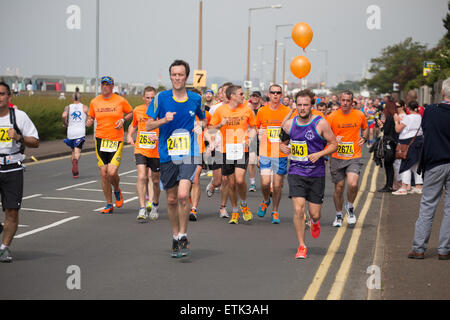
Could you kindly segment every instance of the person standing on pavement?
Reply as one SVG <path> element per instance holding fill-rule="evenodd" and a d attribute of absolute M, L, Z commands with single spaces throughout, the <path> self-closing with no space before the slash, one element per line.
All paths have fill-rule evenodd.
<path fill-rule="evenodd" d="M 202 107 L 201 95 L 186 90 L 186 82 L 189 76 L 190 70 L 189 64 L 182 60 L 176 60 L 169 66 L 169 73 L 173 89 L 159 92 L 149 105 L 147 112 L 149 118 L 146 125 L 146 130 L 153 130 L 159 127 L 159 145 L 158 149 L 160 157 L 162 187 L 166 192 L 168 208 L 168 214 L 172 231 L 172 246 L 171 257 L 176 258 L 184 257 L 191 254 L 190 242 L 187 235 L 190 208 L 189 197 L 192 184 L 197 166 L 201 165 L 201 161 L 198 142 L 198 135 L 205 126 L 205 113 Z M 196 122 L 196 115 L 201 123 L 201 127 Z"/>
<path fill-rule="evenodd" d="M 100 212 L 104 214 L 109 214 L 113 213 L 112 187 L 114 188 L 115 204 L 117 208 L 123 207 L 123 196 L 119 185 L 120 181 L 118 170 L 120 166 L 122 154 L 124 135 L 124 123 L 132 118 L 132 108 L 126 99 L 114 93 L 114 81 L 112 77 L 108 76 L 101 77 L 101 94 L 91 101 L 86 126 L 91 127 L 96 119 L 97 123 L 95 138 L 95 146 L 99 169 L 102 183 L 102 187 L 107 204 Z"/>
<path fill-rule="evenodd" d="M 19 210 L 21 206 L 23 194 L 23 170 L 22 163 L 25 158 L 24 151 L 24 147 L 39 148 L 39 138 L 38 133 L 33 123 L 25 112 L 15 109 L 9 107 L 9 100 L 11 96 L 11 91 L 9 85 L 0 81 L 0 130 L 1 134 L 0 145 L 0 190 L 2 206 L 5 213 L 5 220 L 4 225 L 0 224 L 0 234 L 3 230 L 2 241 L 0 247 L 0 262 L 12 262 L 13 258 L 11 253 L 10 246 L 18 228 L 19 218 Z"/>
<path fill-rule="evenodd" d="M 353 205 L 357 195 L 359 178 L 363 163 L 361 157 L 361 147 L 368 139 L 368 126 L 366 118 L 363 112 L 352 108 L 353 98 L 353 93 L 349 90 L 342 92 L 340 108 L 329 115 L 327 119 L 333 132 L 337 139 L 338 143 L 338 147 L 337 152 L 333 153 L 330 160 L 330 168 L 332 181 L 335 185 L 335 189 L 333 197 L 336 210 L 336 216 L 332 226 L 341 228 L 343 219 L 344 193 L 345 185 L 347 181 L 347 203 L 344 205 L 348 215 L 347 220 L 348 225 L 355 225 L 357 220 Z M 362 138 L 361 134 L 362 129 Z"/>
<path fill-rule="evenodd" d="M 289 189 L 289 197 L 292 198 L 294 209 L 294 215 L 293 220 L 299 245 L 295 258 L 298 259 L 303 259 L 307 257 L 307 249 L 305 243 L 305 220 L 306 202 L 308 202 L 309 212 L 311 219 L 311 234 L 314 239 L 320 236 L 320 226 L 319 221 L 321 214 L 321 206 L 323 202 L 325 186 L 325 165 L 324 156 L 331 154 L 337 150 L 338 144 L 330 126 L 327 121 L 320 116 L 312 114 L 312 106 L 314 102 L 314 94 L 309 90 L 304 90 L 297 93 L 295 98 L 297 106 L 296 109 L 298 116 L 290 118 L 293 110 L 287 115 L 282 125 L 282 129 L 289 138 L 280 145 L 281 151 L 290 154 L 291 158 L 288 177 Z M 290 138 L 290 148 L 286 145 Z"/>
<path fill-rule="evenodd" d="M 440 104 L 428 106 L 425 110 L 422 122 L 422 127 L 424 135 L 424 147 L 418 171 L 424 174 L 423 191 L 420 206 L 419 216 L 416 222 L 412 250 L 408 255 L 408 258 L 415 259 L 423 259 L 427 247 L 431 232 L 434 215 L 441 198 L 444 191 L 444 213 L 441 225 L 438 248 L 438 260 L 450 260 L 450 132 L 449 128 L 450 118 L 450 77 L 443 82 L 442 91 L 443 100 Z"/>
<path fill-rule="evenodd" d="M 249 149 L 249 159 L 248 172 L 249 176 L 250 184 L 248 191 L 251 192 L 256 192 L 256 167 L 259 160 L 259 150 L 260 142 L 258 136 L 252 142 L 252 144 Z M 263 106 L 261 93 L 259 91 L 255 91 L 250 95 L 249 105 L 254 112 L 257 117 L 258 110 Z"/>
<path fill-rule="evenodd" d="M 80 158 L 82 148 L 86 138 L 86 122 L 88 110 L 88 106 L 81 104 L 81 96 L 78 92 L 73 95 L 73 103 L 68 106 L 66 106 L 62 115 L 63 124 L 67 129 L 67 138 L 63 142 L 67 144 L 72 150 L 72 172 L 73 178 L 79 178 L 79 171 L 78 162 Z"/>
<path fill-rule="evenodd" d="M 156 94 L 156 89 L 148 85 L 144 90 L 143 99 L 145 103 L 136 107 L 133 111 L 133 119 L 128 128 L 127 139 L 127 143 L 135 145 L 135 158 L 138 176 L 136 184 L 140 206 L 137 218 L 137 222 L 146 222 L 148 218 L 155 221 L 159 216 L 158 209 L 159 205 L 160 189 L 159 183 L 160 179 L 160 162 L 158 150 L 158 129 L 151 131 L 147 131 L 145 127 L 148 120 L 147 111 L 148 107 Z M 133 140 L 133 135 L 137 130 L 136 141 Z"/>

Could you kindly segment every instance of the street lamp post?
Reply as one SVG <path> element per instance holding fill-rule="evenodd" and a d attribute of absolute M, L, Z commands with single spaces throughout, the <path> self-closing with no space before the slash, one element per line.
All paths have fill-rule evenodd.
<path fill-rule="evenodd" d="M 284 27 L 293 26 L 293 24 L 285 24 L 281 25 L 276 25 L 275 28 L 275 34 L 274 51 L 274 61 L 273 78 L 273 82 L 275 85 L 276 81 L 276 70 L 277 62 L 276 64 L 277 54 L 277 36 L 278 28 L 280 27 Z"/>
<path fill-rule="evenodd" d="M 281 3 L 276 5 L 264 6 L 265 7 L 249 8 L 248 11 L 248 23 L 249 21 L 248 28 L 248 42 L 247 47 L 248 45 L 247 52 L 247 71 L 246 80 L 250 82 L 250 61 L 251 41 L 251 12 L 255 10 L 270 9 L 278 9 L 282 8 L 282 7 Z"/>
<path fill-rule="evenodd" d="M 202 70 L 202 26 L 203 6 L 203 2 L 204 1 L 200 0 L 199 5 L 199 35 L 198 60 L 198 69 L 201 70 Z"/>
<path fill-rule="evenodd" d="M 268 46 L 272 46 L 272 44 L 263 44 L 259 46 L 258 45 L 258 50 L 261 50 L 261 74 L 260 83 L 263 83 L 264 85 L 264 63 L 265 65 L 264 56 L 264 47 Z M 264 90 L 263 87 L 264 86 L 261 86 L 261 90 Z"/>

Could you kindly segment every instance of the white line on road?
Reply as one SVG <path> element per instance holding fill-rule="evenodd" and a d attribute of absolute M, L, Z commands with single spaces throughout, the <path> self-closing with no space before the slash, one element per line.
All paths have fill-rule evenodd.
<path fill-rule="evenodd" d="M 77 201 L 88 202 L 92 202 L 101 203 L 105 201 L 103 200 L 99 200 L 83 199 L 73 198 L 55 197 L 43 197 L 40 199 L 57 200 L 62 200 Z"/>
<path fill-rule="evenodd" d="M 138 170 L 136 169 L 133 170 L 119 174 L 119 176 L 121 176 L 126 175 L 130 173 L 135 172 Z"/>
<path fill-rule="evenodd" d="M 33 198 L 42 196 L 42 194 L 36 194 L 28 196 L 22 198 L 22 200 L 30 199 Z"/>
<path fill-rule="evenodd" d="M 124 204 L 135 200 L 139 198 L 137 196 L 126 200 L 124 200 Z M 99 208 L 92 211 L 97 212 L 105 208 L 103 207 Z M 116 207 L 115 204 L 112 206 Z"/>
<path fill-rule="evenodd" d="M 60 213 L 62 214 L 67 213 L 69 212 L 63 211 L 47 210 L 39 209 L 27 208 L 23 208 L 23 207 L 19 210 L 28 211 L 44 212 L 53 213 Z"/>
<path fill-rule="evenodd" d="M 136 186 L 136 183 L 122 182 L 121 180 L 120 184 L 123 185 L 131 185 Z"/>
<path fill-rule="evenodd" d="M 77 187 L 79 186 L 88 184 L 98 182 L 95 180 L 93 181 L 91 181 L 78 184 L 65 187 L 57 189 L 55 190 L 60 191 L 61 191 L 72 188 Z"/>
<path fill-rule="evenodd" d="M 48 229 L 53 228 L 60 225 L 65 223 L 79 218 L 79 216 L 75 216 L 61 220 L 49 225 L 26 232 L 15 236 L 14 238 L 19 239 Z"/>
<path fill-rule="evenodd" d="M 101 189 L 97 189 L 81 188 L 76 188 L 76 190 L 84 191 L 97 192 L 103 192 L 103 190 Z M 134 192 L 128 192 L 122 191 L 122 194 L 137 194 Z"/>

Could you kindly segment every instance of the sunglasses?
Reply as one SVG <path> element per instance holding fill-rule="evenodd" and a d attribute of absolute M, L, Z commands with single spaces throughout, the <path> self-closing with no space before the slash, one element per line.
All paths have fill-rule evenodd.
<path fill-rule="evenodd" d="M 277 94 L 281 95 L 283 93 L 280 91 L 270 91 L 270 94 L 277 95 Z"/>

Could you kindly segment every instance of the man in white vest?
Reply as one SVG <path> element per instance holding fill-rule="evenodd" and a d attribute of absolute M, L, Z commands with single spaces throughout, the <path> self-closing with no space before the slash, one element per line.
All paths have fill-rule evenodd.
<path fill-rule="evenodd" d="M 85 140 L 86 126 L 86 122 L 88 107 L 81 103 L 81 97 L 80 93 L 75 93 L 73 96 L 73 103 L 68 106 L 66 106 L 62 115 L 63 124 L 67 129 L 67 137 L 64 141 L 72 150 L 72 173 L 74 178 L 78 178 L 79 176 L 78 162 L 81 155 L 81 151 Z"/>

